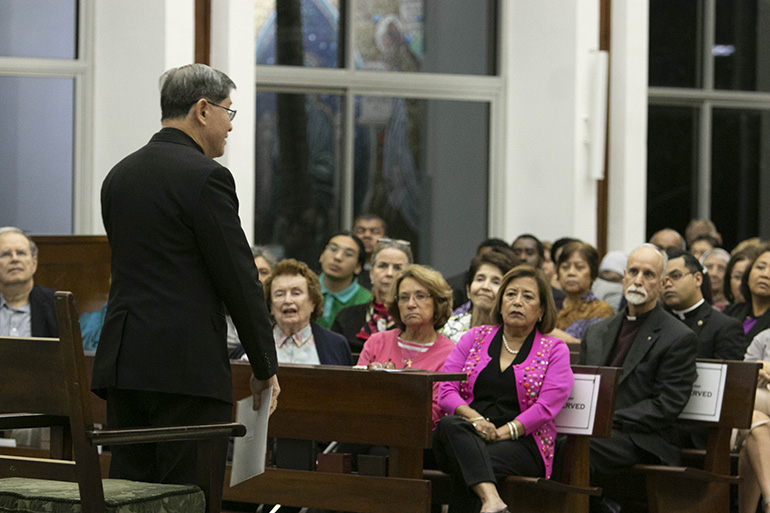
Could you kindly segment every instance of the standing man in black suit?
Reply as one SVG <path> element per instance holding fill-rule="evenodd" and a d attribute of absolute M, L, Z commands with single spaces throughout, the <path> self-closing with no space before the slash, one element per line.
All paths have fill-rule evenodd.
<path fill-rule="evenodd" d="M 276 373 L 277 361 L 271 326 L 256 266 L 240 223 L 235 185 L 230 171 L 213 160 L 222 155 L 235 111 L 231 109 L 230 91 L 236 87 L 226 74 L 199 63 L 168 70 L 161 79 L 162 130 L 154 135 L 148 144 L 116 164 L 104 181 L 101 194 L 103 222 L 110 242 L 112 279 L 106 317 L 94 363 L 92 389 L 106 400 L 109 427 L 162 426 L 229 422 L 232 414 L 232 383 L 226 343 L 226 311 L 230 313 L 253 369 L 252 384 L 255 410 L 260 404 L 260 392 L 272 385 L 271 413 L 276 406 L 279 389 Z M 195 483 L 197 454 L 194 442 L 112 447 L 111 477 L 161 483 Z M 220 475 L 224 476 L 224 450 Z"/>
<path fill-rule="evenodd" d="M 743 330 L 740 322 L 714 309 L 705 301 L 702 291 L 702 284 L 704 280 L 703 269 L 699 261 L 691 254 L 680 249 L 668 248 L 666 252 L 668 257 L 667 271 L 663 281 L 662 299 L 676 317 L 695 333 L 698 341 L 698 358 L 742 360 L 745 352 Z"/>
<path fill-rule="evenodd" d="M 623 292 L 628 304 L 627 308 L 588 328 L 581 343 L 579 364 L 622 367 L 623 373 L 619 381 L 611 437 L 606 439 L 591 439 L 591 480 L 601 486 L 605 479 L 618 470 L 640 463 L 652 463 L 674 465 L 679 463 L 678 433 L 675 422 L 688 400 L 696 377 L 696 364 L 697 343 L 694 333 L 667 312 L 657 303 L 666 266 L 666 257 L 652 244 L 644 244 L 629 255 L 623 279 Z"/>

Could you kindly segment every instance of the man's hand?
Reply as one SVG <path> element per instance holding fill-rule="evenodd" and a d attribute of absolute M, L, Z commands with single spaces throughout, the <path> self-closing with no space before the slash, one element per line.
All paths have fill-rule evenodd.
<path fill-rule="evenodd" d="M 250 386 L 253 396 L 253 410 L 258 410 L 261 405 L 261 392 L 271 386 L 273 386 L 269 415 L 273 413 L 277 407 L 277 399 L 280 392 L 280 387 L 277 379 L 277 375 L 274 375 L 266 380 L 259 380 L 252 374 L 250 382 Z"/>

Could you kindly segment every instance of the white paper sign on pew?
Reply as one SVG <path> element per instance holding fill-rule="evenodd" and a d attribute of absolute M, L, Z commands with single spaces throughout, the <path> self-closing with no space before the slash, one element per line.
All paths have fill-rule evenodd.
<path fill-rule="evenodd" d="M 575 374 L 573 388 L 566 403 L 555 419 L 557 432 L 568 434 L 592 435 L 601 376 L 594 374 Z"/>
<path fill-rule="evenodd" d="M 718 422 L 720 418 L 727 370 L 727 365 L 707 362 L 696 362 L 698 376 L 693 386 L 690 398 L 683 411 L 679 416 L 680 419 L 695 420 L 710 422 Z"/>

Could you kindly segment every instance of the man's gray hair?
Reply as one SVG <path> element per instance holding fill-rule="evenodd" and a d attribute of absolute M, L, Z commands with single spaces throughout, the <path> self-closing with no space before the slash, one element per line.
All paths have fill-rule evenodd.
<path fill-rule="evenodd" d="M 4 227 L 0 227 L 0 236 L 6 233 L 17 233 L 22 235 L 29 241 L 31 254 L 32 257 L 36 257 L 38 253 L 38 249 L 35 243 L 29 236 L 29 235 L 22 230 L 16 227 L 10 226 L 6 226 Z"/>
<path fill-rule="evenodd" d="M 276 264 L 277 260 L 274 255 L 267 246 L 255 245 L 251 247 L 251 249 L 253 258 L 261 257 L 265 259 L 271 269 L 272 270 Z"/>
<path fill-rule="evenodd" d="M 218 104 L 227 98 L 232 90 L 236 88 L 232 80 L 224 73 L 203 64 L 195 63 L 168 70 L 160 78 L 162 120 L 185 117 L 194 103 L 203 98 Z"/>
<path fill-rule="evenodd" d="M 629 254 L 629 259 L 632 254 L 641 249 L 646 248 L 652 249 L 656 251 L 661 257 L 663 261 L 663 268 L 661 276 L 665 275 L 667 268 L 668 261 L 668 257 L 665 251 L 663 251 L 655 245 L 651 243 L 645 243 L 633 249 Z"/>

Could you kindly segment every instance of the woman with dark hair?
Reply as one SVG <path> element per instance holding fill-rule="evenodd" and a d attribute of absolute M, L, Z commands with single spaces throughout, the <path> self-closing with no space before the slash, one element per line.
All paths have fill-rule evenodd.
<path fill-rule="evenodd" d="M 452 315 L 440 332 L 456 343 L 464 333 L 473 327 L 489 324 L 493 324 L 493 312 L 496 296 L 504 275 L 514 266 L 513 254 L 508 250 L 499 250 L 495 248 L 473 258 L 467 274 L 466 288 L 471 307 L 469 311 Z"/>
<path fill-rule="evenodd" d="M 556 319 L 556 329 L 552 334 L 568 343 L 579 343 L 588 327 L 604 318 L 612 316 L 614 312 L 613 308 L 607 303 L 597 298 L 591 290 L 594 280 L 598 277 L 599 263 L 598 251 L 589 244 L 577 241 L 571 242 L 564 246 L 558 259 L 557 272 L 561 286 L 566 294 L 565 298 L 557 301 L 556 305 L 559 311 Z"/>
<path fill-rule="evenodd" d="M 447 356 L 454 347 L 453 341 L 437 332 L 445 324 L 451 313 L 453 292 L 441 274 L 430 267 L 413 264 L 406 267 L 398 277 L 393 281 L 386 304 L 390 315 L 396 324 L 396 329 L 375 333 L 366 341 L 358 359 L 358 365 L 399 369 L 412 368 L 439 372 Z M 435 401 L 438 386 L 434 386 L 434 419 L 439 418 L 441 412 Z"/>
<path fill-rule="evenodd" d="M 744 303 L 746 300 L 741 291 L 741 284 L 745 273 L 750 263 L 756 258 L 758 250 L 756 246 L 748 246 L 743 249 L 734 252 L 725 269 L 724 290 L 725 298 L 730 305 Z M 727 311 L 728 307 L 724 309 Z"/>
<path fill-rule="evenodd" d="M 474 327 L 464 335 L 447 359 L 443 372 L 463 372 L 468 378 L 462 382 L 442 382 L 439 386 L 439 404 L 448 415 L 440 420 L 434 433 L 434 452 L 440 468 L 451 474 L 455 482 L 449 512 L 509 512 L 496 487 L 497 478 L 509 475 L 551 477 L 556 434 L 554 418 L 568 399 L 574 380 L 570 365 L 569 351 L 565 343 L 557 338 L 543 335 L 553 330 L 556 312 L 549 285 L 543 273 L 528 265 L 520 265 L 504 275 L 496 300 L 495 311 L 496 326 Z"/>
<path fill-rule="evenodd" d="M 743 322 L 745 337 L 744 347 L 748 346 L 755 336 L 766 329 L 770 328 L 770 246 L 763 246 L 758 251 L 756 256 L 748 264 L 741 282 L 741 293 L 746 299 L 746 303 L 738 303 L 727 307 L 725 313 Z"/>

